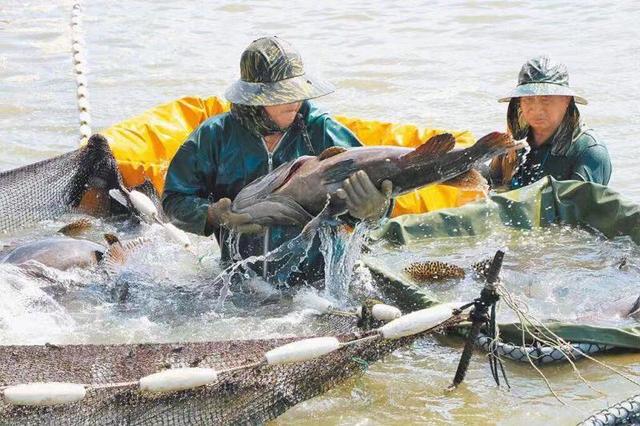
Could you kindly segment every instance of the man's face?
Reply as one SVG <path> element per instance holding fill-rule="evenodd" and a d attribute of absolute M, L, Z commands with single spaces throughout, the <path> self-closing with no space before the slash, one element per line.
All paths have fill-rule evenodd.
<path fill-rule="evenodd" d="M 264 106 L 265 110 L 273 122 L 281 128 L 286 128 L 290 126 L 293 122 L 301 106 L 302 102 L 297 102 L 293 103 L 269 106 Z"/>
<path fill-rule="evenodd" d="M 554 132 L 561 123 L 565 115 L 568 106 L 571 100 L 571 96 L 530 96 L 520 98 L 520 104 L 524 119 L 534 130 L 545 132 Z"/>

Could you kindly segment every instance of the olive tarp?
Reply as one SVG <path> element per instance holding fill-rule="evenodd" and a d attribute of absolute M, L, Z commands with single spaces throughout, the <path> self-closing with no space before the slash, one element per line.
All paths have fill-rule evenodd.
<path fill-rule="evenodd" d="M 404 216 L 390 219 L 373 237 L 399 245 L 407 245 L 434 238 L 482 235 L 494 230 L 498 226 L 526 229 L 553 224 L 575 225 L 594 230 L 609 238 L 628 235 L 636 244 L 640 244 L 640 207 L 624 198 L 612 189 L 597 184 L 574 181 L 557 181 L 547 176 L 533 185 L 512 191 L 493 195 L 486 200 L 473 203 L 457 208 Z M 567 341 L 599 344 L 640 351 L 640 326 L 617 328 L 554 322 L 548 322 L 547 327 Z M 406 279 L 378 262 L 374 257 L 366 257 L 364 262 L 378 280 L 387 281 L 380 287 L 404 309 L 413 310 L 422 308 L 441 302 L 432 298 Z M 502 341 L 514 344 L 522 344 L 521 330 L 518 324 L 500 324 Z"/>

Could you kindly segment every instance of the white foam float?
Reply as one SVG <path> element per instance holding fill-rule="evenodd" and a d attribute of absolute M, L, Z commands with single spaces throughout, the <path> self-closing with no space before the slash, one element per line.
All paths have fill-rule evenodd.
<path fill-rule="evenodd" d="M 371 310 L 372 315 L 376 320 L 388 322 L 396 319 L 402 316 L 402 312 L 397 307 L 385 304 L 374 304 Z"/>
<path fill-rule="evenodd" d="M 144 377 L 139 380 L 140 389 L 145 391 L 162 393 L 163 392 L 171 392 L 189 389 L 199 387 L 214 382 L 217 378 L 217 373 L 214 369 L 194 367 L 192 368 L 181 368 L 171 369 L 152 374 Z"/>
<path fill-rule="evenodd" d="M 86 111 L 83 111 L 79 113 L 79 116 L 80 122 L 85 123 L 88 125 L 91 125 L 91 118 L 90 114 Z"/>
<path fill-rule="evenodd" d="M 76 78 L 77 85 L 86 87 L 88 85 L 88 81 L 86 76 L 83 74 L 78 74 L 77 73 Z"/>
<path fill-rule="evenodd" d="M 189 238 L 186 233 L 170 223 L 164 223 L 162 225 L 166 231 L 169 236 L 177 242 L 181 244 L 185 247 L 189 247 L 191 243 Z"/>
<path fill-rule="evenodd" d="M 336 337 L 319 337 L 301 340 L 289 343 L 266 352 L 265 357 L 269 365 L 274 365 L 304 361 L 316 358 L 336 350 L 340 347 L 340 343 Z"/>
<path fill-rule="evenodd" d="M 79 97 L 82 97 L 87 98 L 88 96 L 88 88 L 87 90 L 86 86 L 79 86 L 77 90 L 77 93 Z"/>
<path fill-rule="evenodd" d="M 80 127 L 80 134 L 88 137 L 91 135 L 91 127 L 86 124 L 82 124 Z"/>
<path fill-rule="evenodd" d="M 407 336 L 417 334 L 430 329 L 442 323 L 453 316 L 453 310 L 461 305 L 457 303 L 447 303 L 413 312 L 395 319 L 381 327 L 378 330 L 383 337 L 387 339 L 396 339 Z"/>
<path fill-rule="evenodd" d="M 317 311 L 322 314 L 327 313 L 333 309 L 332 303 L 328 300 L 312 292 L 305 292 L 304 294 L 298 293 L 296 296 L 304 307 Z"/>
<path fill-rule="evenodd" d="M 21 384 L 8 387 L 3 392 L 5 401 L 10 404 L 16 405 L 37 406 L 45 406 L 56 405 L 74 402 L 81 400 L 86 396 L 86 390 L 84 385 L 79 384 L 56 382 L 48 382 L 44 383 L 35 383 Z"/>
<path fill-rule="evenodd" d="M 78 99 L 78 109 L 81 111 L 88 111 L 90 110 L 90 106 L 89 102 L 86 97 L 83 96 Z M 80 86 L 83 87 L 85 86 Z"/>

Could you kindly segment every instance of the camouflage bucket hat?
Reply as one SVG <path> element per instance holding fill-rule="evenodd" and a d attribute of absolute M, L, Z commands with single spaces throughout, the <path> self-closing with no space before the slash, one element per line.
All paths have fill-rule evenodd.
<path fill-rule="evenodd" d="M 509 102 L 512 98 L 516 98 L 532 96 L 572 96 L 576 103 L 585 105 L 588 103 L 586 99 L 578 95 L 573 89 L 569 87 L 569 77 L 567 68 L 564 64 L 552 62 L 550 58 L 546 55 L 531 59 L 523 65 L 519 74 L 518 85 L 512 92 L 505 97 L 499 99 L 498 102 Z"/>
<path fill-rule="evenodd" d="M 266 106 L 290 103 L 316 98 L 329 94 L 335 90 L 332 84 L 312 77 L 305 73 L 300 55 L 290 44 L 276 37 L 266 37 L 253 41 L 243 53 L 240 62 L 241 78 L 229 87 L 225 93 L 225 97 L 231 102 L 236 104 L 258 106 Z"/>

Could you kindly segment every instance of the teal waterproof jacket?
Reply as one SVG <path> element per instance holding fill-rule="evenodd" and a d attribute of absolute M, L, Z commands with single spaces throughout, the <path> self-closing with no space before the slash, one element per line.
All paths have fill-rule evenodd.
<path fill-rule="evenodd" d="M 336 146 L 348 148 L 362 146 L 353 133 L 310 102 L 304 101 L 300 110 L 312 146 L 305 143 L 302 134 L 303 130 L 290 130 L 283 137 L 273 152 L 269 153 L 263 140 L 248 131 L 228 112 L 210 118 L 201 124 L 182 145 L 171 162 L 167 173 L 162 203 L 165 211 L 175 225 L 186 231 L 201 235 L 215 234 L 222 251 L 222 262 L 230 259 L 227 229 L 205 229 L 208 205 L 224 197 L 233 200 L 242 188 L 256 179 L 267 174 L 282 164 L 304 155 L 318 155 L 326 148 Z M 270 228 L 266 235 L 242 235 L 238 244 L 240 255 L 244 258 L 265 253 L 290 240 L 300 233 L 301 228 L 292 226 L 275 226 Z M 316 237 L 306 259 L 300 266 L 300 272 L 295 273 L 288 279 L 289 284 L 300 280 L 313 281 L 323 277 L 324 265 L 319 249 L 319 238 Z M 267 275 L 271 281 L 280 281 L 278 273 L 281 262 L 268 264 Z M 261 261 L 251 267 L 259 274 L 263 274 L 263 265 Z"/>
<path fill-rule="evenodd" d="M 551 176 L 557 180 L 576 180 L 597 183 L 603 185 L 608 185 L 612 171 L 612 166 L 607 148 L 599 139 L 596 133 L 582 123 L 574 132 L 570 147 L 565 155 L 553 155 L 551 144 L 547 143 L 537 148 L 533 148 L 524 157 L 524 152 L 520 153 L 520 166 L 511 180 L 510 189 L 514 189 L 531 184 L 546 176 Z"/>

